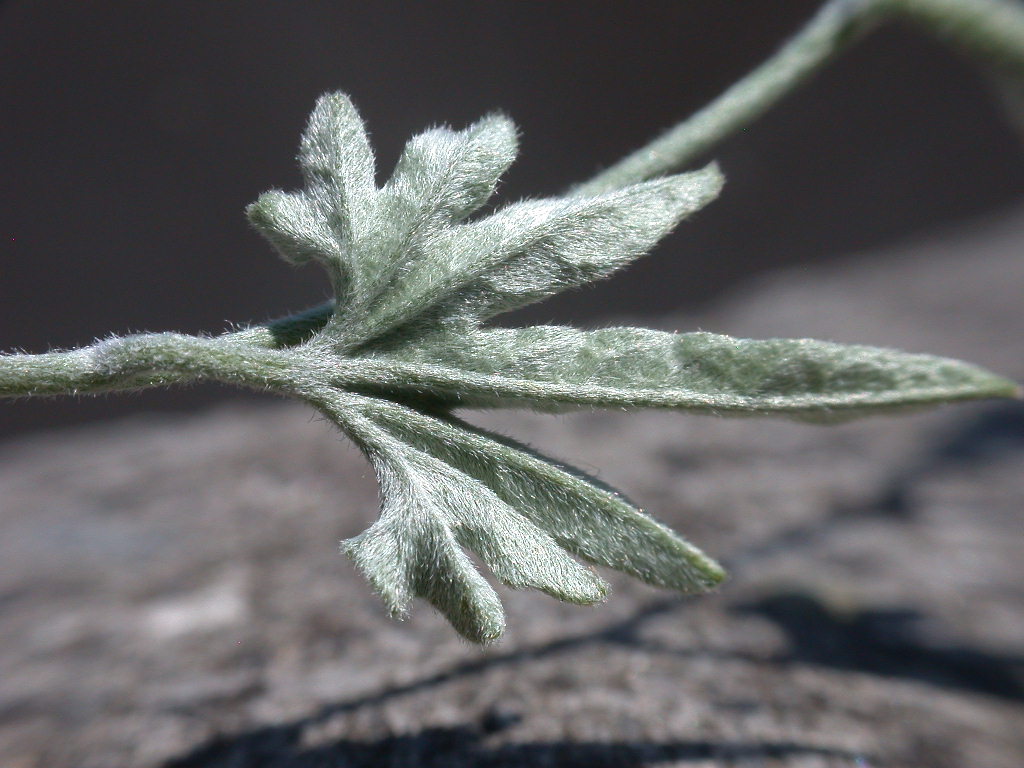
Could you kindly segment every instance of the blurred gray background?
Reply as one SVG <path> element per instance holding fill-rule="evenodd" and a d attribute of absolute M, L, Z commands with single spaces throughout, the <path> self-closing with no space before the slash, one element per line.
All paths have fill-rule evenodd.
<path fill-rule="evenodd" d="M 246 223 L 241 210 L 263 190 L 299 184 L 294 158 L 299 134 L 317 94 L 337 88 L 351 94 L 369 123 L 382 174 L 387 174 L 408 135 L 434 123 L 464 124 L 493 109 L 508 111 L 522 129 L 522 154 L 501 189 L 504 200 L 555 193 L 616 159 L 704 104 L 762 60 L 816 9 L 817 0 L 728 3 L 700 0 L 683 3 L 493 2 L 486 3 L 156 2 L 21 0 L 0 4 L 0 349 L 37 351 L 83 344 L 108 333 L 144 330 L 218 331 L 229 321 L 259 321 L 323 300 L 328 286 L 317 269 L 294 270 L 278 260 Z M 977 71 L 915 30 L 890 29 L 871 37 L 795 96 L 715 153 L 729 178 L 723 197 L 665 241 L 657 251 L 608 283 L 530 308 L 505 321 L 601 323 L 617 316 L 651 316 L 698 306 L 761 270 L 828 259 L 1009 206 L 1024 193 L 1024 154 Z M 88 400 L 0 402 L 0 435 L 148 410 L 188 409 L 219 398 L 244 396 L 212 387 Z"/>

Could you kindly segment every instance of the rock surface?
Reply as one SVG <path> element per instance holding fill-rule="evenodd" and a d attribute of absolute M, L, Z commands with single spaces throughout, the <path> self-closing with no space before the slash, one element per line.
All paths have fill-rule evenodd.
<path fill-rule="evenodd" d="M 610 601 L 593 609 L 562 605 L 538 593 L 504 593 L 510 627 L 502 643 L 483 650 L 465 644 L 424 604 L 404 624 L 389 621 L 359 575 L 337 552 L 337 541 L 361 531 L 377 511 L 375 481 L 358 452 L 298 406 L 226 407 L 184 418 L 160 417 L 30 436 L 0 446 L 0 767 L 14 768 L 398 766 L 402 768 L 710 766 L 1016 768 L 1024 764 L 1024 410 L 1019 403 L 990 403 L 833 427 L 654 413 L 594 413 L 558 418 L 513 412 L 474 414 L 473 419 L 599 474 L 728 565 L 733 577 L 715 595 L 682 600 L 615 576 Z M 749 336 L 812 336 L 962 357 L 1024 380 L 1024 211 L 964 232 L 827 267 L 777 275 L 735 293 L 708 315 L 667 319 L 666 328 L 700 328 Z"/>

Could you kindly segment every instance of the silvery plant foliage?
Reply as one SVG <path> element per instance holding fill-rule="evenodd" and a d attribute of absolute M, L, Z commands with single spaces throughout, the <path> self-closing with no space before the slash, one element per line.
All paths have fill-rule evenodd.
<path fill-rule="evenodd" d="M 319 99 L 302 138 L 299 159 L 306 183 L 301 191 L 268 191 L 247 209 L 251 222 L 285 259 L 297 265 L 315 261 L 327 271 L 335 298 L 326 304 L 277 321 L 215 336 L 157 333 L 108 338 L 81 349 L 40 354 L 0 354 L 0 397 L 95 393 L 212 380 L 301 399 L 321 411 L 357 444 L 372 464 L 380 481 L 380 519 L 342 547 L 396 617 L 405 615 L 415 597 L 427 600 L 472 642 L 491 642 L 504 631 L 500 598 L 470 556 L 472 552 L 498 581 L 583 605 L 602 601 L 609 589 L 594 566 L 618 570 L 658 587 L 694 594 L 716 586 L 725 575 L 714 560 L 592 476 L 460 420 L 457 409 L 515 407 L 554 412 L 577 408 L 656 408 L 730 415 L 778 415 L 822 422 L 969 399 L 1020 396 L 1016 384 L 968 363 L 926 355 L 803 339 L 744 340 L 703 332 L 676 334 L 641 328 L 499 327 L 488 323 L 497 315 L 604 278 L 648 251 L 677 224 L 716 199 L 724 180 L 716 166 L 674 174 L 726 136 L 748 124 L 857 39 L 891 18 L 909 19 L 983 60 L 1004 85 L 1024 82 L 1024 8 L 1009 0 L 832 0 L 779 52 L 694 116 L 563 196 L 509 203 L 481 213 L 517 152 L 517 131 L 509 118 L 495 113 L 462 130 L 436 127 L 410 139 L 388 181 L 378 187 L 374 157 L 361 119 L 347 95 L 332 93 Z"/>
<path fill-rule="evenodd" d="M 802 339 L 750 341 L 707 333 L 675 334 L 640 328 L 488 327 L 490 317 L 609 275 L 645 252 L 682 220 L 715 199 L 723 180 L 715 166 L 629 185 L 600 194 L 521 201 L 475 217 L 516 155 L 516 129 L 508 118 L 493 114 L 463 130 L 434 128 L 409 140 L 389 181 L 376 188 L 374 159 L 361 120 L 348 97 L 333 93 L 320 99 L 303 137 L 299 157 L 307 186 L 299 192 L 266 192 L 248 210 L 249 219 L 291 263 L 319 262 L 328 272 L 336 295 L 329 318 L 299 346 L 362 371 L 359 384 L 332 389 L 310 398 L 364 450 L 379 476 L 382 504 L 380 520 L 342 546 L 396 617 L 405 614 L 413 597 L 423 597 L 443 613 L 460 633 L 477 642 L 497 638 L 505 627 L 501 602 L 466 552 L 473 552 L 503 584 L 534 588 L 565 601 L 589 605 L 606 597 L 607 584 L 588 564 L 616 569 L 658 586 L 696 593 L 716 585 L 725 574 L 712 559 L 591 476 L 455 418 L 453 408 L 518 406 L 554 412 L 579 407 L 658 407 L 728 414 L 783 414 L 812 419 L 837 419 L 870 411 L 1003 394 L 1013 385 L 976 367 L 942 358 Z"/>

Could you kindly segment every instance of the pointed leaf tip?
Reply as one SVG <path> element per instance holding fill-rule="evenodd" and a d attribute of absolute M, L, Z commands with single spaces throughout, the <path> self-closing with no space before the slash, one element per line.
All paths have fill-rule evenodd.
<path fill-rule="evenodd" d="M 339 92 L 325 94 L 319 98 L 300 141 L 299 162 L 306 180 L 309 194 L 315 201 L 323 217 L 332 222 L 332 227 L 343 240 L 351 241 L 372 226 L 372 213 L 376 196 L 374 158 L 363 122 L 348 96 Z"/>
<path fill-rule="evenodd" d="M 416 251 L 422 243 L 439 229 L 460 221 L 481 207 L 492 195 L 500 177 L 514 160 L 517 152 L 517 131 L 511 120 L 502 114 L 491 114 L 459 132 L 445 127 L 431 129 L 415 136 L 407 142 L 393 174 L 381 191 L 391 224 L 403 236 L 398 251 Z"/>

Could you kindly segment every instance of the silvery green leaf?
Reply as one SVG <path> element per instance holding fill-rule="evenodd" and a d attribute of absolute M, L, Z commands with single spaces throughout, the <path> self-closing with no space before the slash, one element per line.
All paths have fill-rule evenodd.
<path fill-rule="evenodd" d="M 678 334 L 638 328 L 612 328 L 587 332 L 565 327 L 539 326 L 519 329 L 487 329 L 464 334 L 440 335 L 414 349 L 397 350 L 372 358 L 385 369 L 400 362 L 410 364 L 378 379 L 404 380 L 410 389 L 432 393 L 445 404 L 477 407 L 522 406 L 554 411 L 583 406 L 614 407 L 664 407 L 728 414 L 782 414 L 823 419 L 847 417 L 902 407 L 923 406 L 958 400 L 1016 396 L 1016 384 L 976 366 L 951 359 L 880 348 L 801 339 L 748 340 L 702 332 Z"/>
<path fill-rule="evenodd" d="M 401 507 L 403 502 L 419 490 L 416 484 L 396 482 L 391 491 L 382 490 L 383 504 L 381 518 L 360 535 L 342 543 L 343 550 L 363 573 L 383 600 L 393 618 L 404 617 L 413 597 L 422 597 L 443 614 L 458 632 L 469 639 L 481 643 L 497 639 L 505 629 L 504 613 L 497 595 L 455 540 L 451 530 L 431 514 L 424 514 L 418 498 L 410 508 Z M 388 471 L 378 468 L 382 481 L 388 478 Z"/>
<path fill-rule="evenodd" d="M 286 261 L 299 266 L 313 260 L 321 261 L 331 274 L 333 282 L 337 282 L 335 278 L 347 272 L 343 267 L 344 255 L 341 242 L 315 204 L 306 193 L 288 193 L 278 190 L 272 190 L 264 193 L 246 209 L 249 220 Z"/>
<path fill-rule="evenodd" d="M 267 192 L 248 209 L 251 221 L 287 259 L 300 263 L 314 258 L 326 265 L 335 286 L 337 311 L 322 331 L 340 349 L 355 349 L 386 336 L 390 343 L 440 327 L 464 326 L 604 277 L 646 252 L 682 219 L 704 206 L 718 194 L 723 180 L 716 167 L 644 182 L 594 197 L 573 196 L 515 203 L 477 221 L 458 223 L 484 203 L 516 153 L 515 128 L 507 118 L 491 115 L 463 131 L 436 128 L 410 140 L 391 179 L 381 191 L 374 186 L 373 160 L 361 120 L 346 96 L 330 93 L 319 100 L 303 136 L 300 160 L 308 186 L 300 193 Z"/>
<path fill-rule="evenodd" d="M 455 131 L 449 128 L 435 128 L 413 137 L 406 145 L 390 179 L 381 190 L 383 201 L 391 218 L 409 239 L 418 239 L 429 233 L 462 220 L 485 204 L 494 192 L 499 179 L 515 159 L 517 151 L 517 135 L 515 126 L 507 116 L 496 114 L 484 118 L 462 131 Z"/>
<path fill-rule="evenodd" d="M 585 331 L 567 328 L 482 329 L 482 320 L 609 275 L 648 250 L 681 220 L 715 198 L 723 181 L 716 167 L 615 188 L 608 192 L 514 203 L 478 219 L 466 219 L 483 206 L 516 153 L 515 127 L 504 116 L 490 116 L 464 130 L 433 129 L 411 139 L 385 187 L 375 188 L 373 160 L 361 121 L 347 98 L 337 93 L 320 99 L 304 135 L 300 157 L 307 188 L 296 193 L 267 192 L 248 210 L 253 223 L 291 262 L 318 260 L 328 268 L 335 290 L 334 303 L 233 337 L 238 344 L 259 339 L 273 348 L 298 347 L 275 376 L 291 376 L 288 392 L 307 399 L 338 423 L 367 452 L 381 481 L 381 518 L 343 546 L 396 616 L 404 613 L 415 596 L 427 599 L 466 637 L 481 643 L 499 636 L 505 623 L 499 598 L 467 554 L 468 549 L 507 586 L 536 588 L 568 602 L 589 603 L 602 599 L 607 585 L 572 557 L 625 572 L 654 585 L 692 592 L 710 589 L 725 575 L 717 563 L 602 483 L 507 439 L 477 429 L 449 415 L 452 408 L 518 406 L 555 411 L 578 407 L 664 407 L 727 414 L 784 414 L 824 421 L 903 407 L 1018 394 L 1014 384 L 974 366 L 943 358 L 809 340 L 743 340 L 707 333 L 674 334 L 632 327 Z"/>
<path fill-rule="evenodd" d="M 725 572 L 713 560 L 665 526 L 646 515 L 621 494 L 574 468 L 560 464 L 504 437 L 491 434 L 453 418 L 429 416 L 385 400 L 365 398 L 360 410 L 400 439 L 474 479 L 537 528 L 527 534 L 537 538 L 542 530 L 565 550 L 592 563 L 621 571 L 653 585 L 688 592 L 703 592 L 723 580 Z M 579 587 L 573 587 L 566 597 L 549 588 L 545 590 L 564 600 L 584 602 L 572 596 Z"/>
<path fill-rule="evenodd" d="M 486 581 L 477 572 L 461 546 L 475 553 L 500 581 L 513 588 L 536 588 L 564 601 L 585 604 L 597 602 L 605 597 L 608 587 L 595 573 L 571 559 L 552 537 L 506 503 L 483 484 L 448 463 L 396 438 L 397 431 L 374 439 L 368 450 L 379 476 L 382 500 L 381 518 L 366 531 L 342 546 L 370 581 L 393 615 L 405 614 L 411 597 L 423 597 L 440 610 L 463 635 L 480 643 L 498 637 L 504 626 L 500 602 Z"/>
<path fill-rule="evenodd" d="M 303 264 L 311 260 L 319 261 L 327 270 L 339 303 L 345 302 L 362 281 L 357 247 L 359 240 L 376 226 L 377 191 L 374 182 L 374 160 L 362 121 L 348 97 L 341 93 L 325 94 L 318 100 L 301 140 L 299 160 L 307 185 L 304 191 L 288 193 L 276 190 L 264 193 L 245 210 L 249 220 L 262 235 L 267 238 L 284 259 L 294 264 Z"/>
<path fill-rule="evenodd" d="M 372 226 L 377 192 L 374 179 L 374 158 L 362 120 L 348 96 L 342 93 L 328 93 L 318 99 L 300 143 L 299 163 L 306 181 L 308 191 L 320 211 L 343 242 L 353 243 Z"/>
<path fill-rule="evenodd" d="M 360 330 L 365 341 L 391 333 L 398 338 L 437 326 L 470 324 L 605 277 L 646 252 L 683 219 L 713 200 L 721 189 L 722 176 L 713 164 L 702 170 L 645 182 L 592 198 L 558 198 L 514 203 L 483 219 L 440 231 L 421 247 L 430 256 L 408 266 Z"/>
<path fill-rule="evenodd" d="M 378 198 L 380 223 L 370 240 L 363 244 L 363 251 L 373 251 L 372 257 L 364 256 L 359 269 L 365 277 L 358 300 L 345 306 L 337 325 L 349 328 L 390 301 L 391 284 L 418 261 L 429 260 L 435 255 L 429 250 L 431 238 L 478 210 L 493 193 L 500 177 L 516 157 L 517 136 L 514 124 L 504 115 L 490 115 L 460 132 L 445 128 L 435 128 L 416 136 L 408 142 L 390 179 L 380 191 Z"/>

